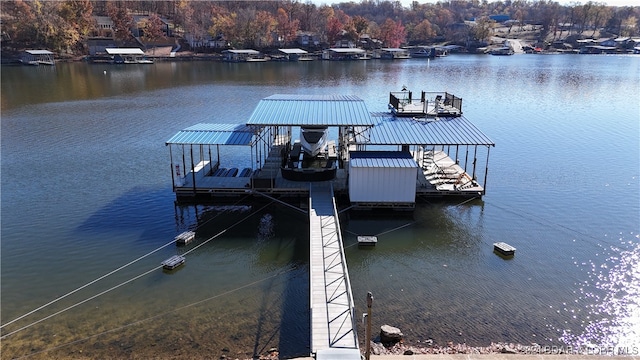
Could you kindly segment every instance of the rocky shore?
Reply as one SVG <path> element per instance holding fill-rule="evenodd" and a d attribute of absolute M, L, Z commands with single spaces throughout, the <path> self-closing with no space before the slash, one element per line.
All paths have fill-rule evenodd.
<path fill-rule="evenodd" d="M 481 355 L 492 354 L 564 354 L 567 351 L 556 347 L 551 347 L 535 344 L 527 345 L 508 343 L 492 343 L 488 346 L 484 347 L 474 346 L 469 346 L 465 344 L 457 344 L 450 342 L 445 345 L 436 345 L 428 341 L 424 346 L 406 345 L 402 341 L 385 347 L 382 343 L 371 341 L 371 353 L 374 355 L 403 355 L 426 354 L 477 354 Z"/>
<path fill-rule="evenodd" d="M 420 345 L 407 345 L 404 341 L 404 336 L 401 330 L 395 327 L 388 325 L 382 325 L 378 337 L 370 343 L 371 350 L 371 354 L 376 355 L 406 355 L 429 354 L 475 354 L 479 355 L 486 354 L 565 354 L 569 352 L 576 353 L 573 349 L 555 346 L 546 346 L 535 343 L 528 345 L 509 343 L 492 343 L 488 346 L 469 346 L 464 343 L 455 343 L 450 341 L 445 345 L 439 345 L 430 339 L 425 341 Z"/>
<path fill-rule="evenodd" d="M 449 342 L 445 345 L 438 345 L 427 339 L 423 346 L 417 345 L 407 345 L 402 340 L 395 343 L 390 343 L 384 344 L 376 340 L 371 342 L 371 355 L 377 356 L 430 355 L 484 355 L 507 354 L 534 355 L 568 355 L 585 354 L 589 352 L 575 352 L 568 348 L 553 346 L 547 346 L 536 344 L 526 345 L 510 343 L 496 342 L 484 347 L 480 346 L 471 346 Z M 255 357 L 251 360 L 279 360 L 279 354 L 277 349 L 273 348 L 263 354 Z M 240 359 L 231 356 L 221 355 L 220 360 Z"/>

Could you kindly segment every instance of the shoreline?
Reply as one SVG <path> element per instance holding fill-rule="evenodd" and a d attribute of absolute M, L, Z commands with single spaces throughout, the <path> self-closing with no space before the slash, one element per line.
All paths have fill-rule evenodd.
<path fill-rule="evenodd" d="M 575 347 L 568 345 L 559 346 L 555 345 L 541 345 L 534 343 L 527 345 L 500 342 L 492 343 L 488 346 L 469 346 L 463 343 L 457 344 L 450 342 L 445 346 L 420 346 L 406 345 L 402 341 L 390 346 L 384 346 L 382 343 L 371 341 L 371 351 L 370 358 L 382 360 L 400 357 L 407 359 L 429 359 L 435 356 L 441 359 L 458 360 L 483 359 L 504 359 L 516 356 L 520 359 L 542 360 L 546 358 L 559 359 L 578 359 L 596 356 L 605 356 L 609 359 L 636 359 L 640 354 L 640 348 L 634 347 L 616 347 L 610 346 L 596 347 Z M 271 349 L 266 353 L 255 357 L 250 360 L 280 360 L 277 349 Z M 292 358 L 291 360 L 314 360 L 312 356 Z M 220 359 L 229 359 L 233 358 L 223 355 Z M 363 349 L 360 349 L 363 360 L 364 358 Z"/>

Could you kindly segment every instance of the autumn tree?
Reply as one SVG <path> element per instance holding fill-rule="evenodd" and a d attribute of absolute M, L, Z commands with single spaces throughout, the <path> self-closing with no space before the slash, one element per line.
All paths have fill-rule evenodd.
<path fill-rule="evenodd" d="M 89 0 L 76 0 L 74 1 L 65 1 L 61 3 L 59 13 L 62 19 L 70 25 L 81 36 L 88 36 L 95 26 L 95 21 L 93 17 L 93 6 Z"/>
<path fill-rule="evenodd" d="M 492 20 L 488 17 L 484 16 L 476 19 L 473 29 L 472 33 L 475 39 L 479 41 L 484 41 L 491 36 L 493 32 L 493 27 L 496 22 Z"/>
<path fill-rule="evenodd" d="M 148 41 L 155 41 L 164 38 L 164 33 L 163 29 L 164 27 L 164 23 L 158 15 L 153 13 L 142 21 L 141 27 L 143 30 L 143 38 Z"/>
<path fill-rule="evenodd" d="M 60 52 L 69 52 L 79 45 L 81 39 L 80 34 L 72 22 L 67 22 L 61 15 L 63 2 L 43 1 L 36 1 L 22 3 L 30 7 L 30 11 L 27 11 L 29 20 L 28 24 L 25 19 L 17 19 L 20 27 L 24 26 L 27 34 L 31 36 L 34 43 L 40 46 Z M 27 10 L 23 7 L 22 10 Z"/>
<path fill-rule="evenodd" d="M 132 37 L 131 30 L 134 24 L 133 17 L 129 13 L 126 7 L 119 6 L 113 3 L 107 3 L 107 11 L 108 15 L 112 21 L 113 25 L 115 39 L 124 42 L 129 40 Z"/>
<path fill-rule="evenodd" d="M 287 12 L 282 8 L 278 8 L 277 13 L 276 19 L 277 23 L 276 29 L 279 39 L 281 39 L 284 44 L 288 44 L 294 40 L 299 27 L 300 21 L 296 19 L 292 20 Z"/>
<path fill-rule="evenodd" d="M 414 42 L 423 44 L 427 43 L 431 39 L 432 39 L 437 35 L 432 25 L 429 21 L 425 19 L 413 28 L 413 30 L 410 35 L 410 40 Z"/>
<path fill-rule="evenodd" d="M 358 35 L 359 36 L 367 33 L 369 25 L 369 21 L 365 18 L 361 16 L 354 16 L 352 19 L 352 23 L 355 30 Z"/>
<path fill-rule="evenodd" d="M 326 29 L 326 33 L 329 44 L 334 44 L 340 37 L 341 33 L 343 29 L 343 25 L 337 17 L 333 16 L 334 17 L 329 18 L 327 22 Z"/>
<path fill-rule="evenodd" d="M 190 0 L 178 0 L 176 4 L 176 11 L 174 21 L 176 28 L 180 28 L 184 31 L 187 31 L 187 27 L 193 22 L 194 10 Z"/>
<path fill-rule="evenodd" d="M 35 24 L 35 16 L 30 5 L 22 0 L 15 0 L 17 1 L 3 2 L 2 5 L 2 31 L 15 43 L 22 43 L 28 46 L 34 41 L 37 31 Z"/>
<path fill-rule="evenodd" d="M 276 19 L 269 12 L 265 11 L 258 11 L 255 20 L 254 24 L 256 29 L 254 38 L 250 40 L 253 44 L 260 47 L 269 46 L 271 45 L 273 41 L 272 34 L 274 33 L 277 23 Z"/>
<path fill-rule="evenodd" d="M 386 47 L 396 48 L 406 41 L 406 33 L 405 28 L 400 21 L 395 21 L 389 18 L 387 18 L 384 23 L 380 27 L 380 39 Z"/>
<path fill-rule="evenodd" d="M 180 10 L 183 14 L 184 17 L 189 16 L 192 21 L 185 23 L 184 28 L 185 35 L 192 45 L 197 46 L 204 43 L 208 38 L 210 34 L 209 30 L 212 25 L 214 15 L 219 7 L 215 6 L 208 2 L 200 1 L 190 1 L 188 4 L 191 9 L 190 10 L 185 8 Z M 214 32 L 213 36 L 215 39 L 215 34 Z"/>
<path fill-rule="evenodd" d="M 211 25 L 208 31 L 211 36 L 215 38 L 219 36 L 223 36 L 229 41 L 238 38 L 236 21 L 237 15 L 236 13 L 232 13 L 225 9 L 217 6 L 212 9 Z"/>

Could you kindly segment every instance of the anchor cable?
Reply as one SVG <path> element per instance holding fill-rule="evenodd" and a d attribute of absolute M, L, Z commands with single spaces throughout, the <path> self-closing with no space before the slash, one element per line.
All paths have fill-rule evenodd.
<path fill-rule="evenodd" d="M 108 289 L 70 306 L 55 313 L 47 316 L 6 334 L 0 336 L 0 339 L 3 339 L 18 332 L 26 329 L 69 310 L 96 298 L 144 276 L 158 269 L 163 267 L 163 265 L 159 265 L 145 272 Z M 254 212 L 253 212 L 205 241 L 185 253 L 186 254 L 191 252 L 223 234 L 228 230 L 236 226 L 255 214 L 272 204 L 272 202 L 270 202 Z"/>
<path fill-rule="evenodd" d="M 164 248 L 176 242 L 173 240 L 168 243 L 148 253 L 133 260 L 128 263 L 85 284 L 39 307 L 20 316 L 19 317 L 4 324 L 0 325 L 0 329 L 1 329 L 11 324 L 35 313 L 89 286 L 131 265 Z M 224 213 L 224 211 L 201 224 L 197 226 L 195 230 L 213 220 Z M 236 205 L 248 197 L 246 196 L 235 203 L 232 205 Z"/>
<path fill-rule="evenodd" d="M 288 269 L 284 270 L 272 275 L 252 282 L 224 292 L 174 309 L 142 319 L 111 329 L 79 339 L 63 344 L 47 349 L 46 349 L 20 357 L 18 359 L 30 357 L 39 354 L 59 349 L 71 345 L 75 344 L 106 334 L 114 332 L 152 320 L 201 304 L 211 300 L 231 294 L 238 291 L 255 285 L 273 278 L 278 277 L 294 270 L 298 267 L 292 266 Z"/>
<path fill-rule="evenodd" d="M 103 275 L 98 278 L 67 293 L 27 313 L 22 315 L 17 318 L 6 323 L 1 325 L 0 328 L 3 328 L 32 314 L 49 306 L 79 291 L 109 276 L 119 271 L 144 258 L 174 243 L 174 240 L 168 243 L 120 267 L 110 272 Z"/>

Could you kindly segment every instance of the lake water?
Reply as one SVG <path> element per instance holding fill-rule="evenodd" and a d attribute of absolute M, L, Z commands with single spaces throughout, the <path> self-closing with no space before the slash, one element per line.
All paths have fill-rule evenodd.
<path fill-rule="evenodd" d="M 250 357 L 276 346 L 284 358 L 309 354 L 308 226 L 306 217 L 276 205 L 235 203 L 216 206 L 175 206 L 172 191 L 168 148 L 163 144 L 177 131 L 200 122 L 245 123 L 260 99 L 275 93 L 355 94 L 364 99 L 370 111 L 386 111 L 389 92 L 405 86 L 415 91 L 447 91 L 463 98 L 463 113 L 497 144 L 491 151 L 486 197 L 470 202 L 441 201 L 418 205 L 413 214 L 400 216 L 350 215 L 342 217 L 345 251 L 358 314 L 365 312 L 367 291 L 374 293 L 373 327 L 389 324 L 401 328 L 409 344 L 419 345 L 430 339 L 442 346 L 449 341 L 482 347 L 494 342 L 597 347 L 639 353 L 640 335 L 640 56 L 519 55 L 507 57 L 454 55 L 433 60 L 233 64 L 209 62 L 170 62 L 141 66 L 119 66 L 77 63 L 43 67 L 3 67 L 1 75 L 1 285 L 2 359 L 34 354 L 34 358 L 69 357 Z M 52 301 L 164 245 L 186 229 L 197 229 L 196 244 L 215 238 L 188 254 L 185 266 L 171 274 L 153 268 L 169 256 L 190 250 L 170 245 L 58 301 Z M 505 241 L 518 249 L 514 258 L 507 261 L 493 254 L 492 242 Z M 377 247 L 366 251 L 354 246 L 358 235 L 379 235 Z M 20 317 L 49 302 L 54 303 L 28 316 Z M 358 326 L 360 344 L 364 343 L 363 326 Z"/>

